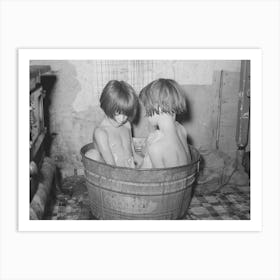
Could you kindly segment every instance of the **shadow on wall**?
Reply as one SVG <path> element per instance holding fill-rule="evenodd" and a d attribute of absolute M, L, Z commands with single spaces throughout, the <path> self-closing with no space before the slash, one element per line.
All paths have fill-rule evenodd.
<path fill-rule="evenodd" d="M 142 110 L 140 103 L 140 101 L 137 105 L 137 109 L 136 113 L 137 112 L 135 117 L 132 123 L 132 124 L 137 126 L 139 124 L 141 117 L 141 108 Z"/>
<path fill-rule="evenodd" d="M 53 139 L 53 143 L 51 149 L 51 156 L 55 159 L 56 163 L 59 168 L 63 168 L 69 163 L 74 163 L 71 148 L 73 148 L 73 143 L 71 143 L 76 134 L 73 127 L 72 105 L 75 99 L 77 94 L 81 88 L 80 82 L 76 79 L 77 75 L 76 68 L 72 64 L 67 61 L 60 61 L 62 62 L 55 61 L 52 67 L 58 71 L 59 78 L 55 89 L 55 93 L 53 96 L 53 100 L 50 112 L 51 116 L 51 131 L 55 137 Z"/>

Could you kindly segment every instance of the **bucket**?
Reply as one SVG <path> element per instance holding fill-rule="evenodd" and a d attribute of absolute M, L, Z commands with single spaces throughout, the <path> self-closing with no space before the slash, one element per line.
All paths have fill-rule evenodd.
<path fill-rule="evenodd" d="M 146 220 L 181 219 L 186 215 L 192 196 L 192 189 L 198 173 L 200 157 L 199 153 L 194 147 L 190 146 L 190 150 L 192 155 L 192 163 L 187 165 L 169 168 L 147 169 L 137 169 L 113 166 L 93 160 L 85 156 L 87 151 L 94 148 L 94 144 L 90 143 L 81 148 L 82 161 L 84 166 L 86 181 L 86 185 L 88 190 L 92 214 L 98 219 L 113 220 L 122 220 L 126 219 L 133 220 Z"/>

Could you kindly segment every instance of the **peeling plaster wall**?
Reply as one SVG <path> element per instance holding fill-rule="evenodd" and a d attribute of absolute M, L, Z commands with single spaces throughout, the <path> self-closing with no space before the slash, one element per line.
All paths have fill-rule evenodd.
<path fill-rule="evenodd" d="M 50 118 L 50 132 L 57 134 L 53 141 L 51 149 L 51 155 L 55 160 L 58 167 L 62 169 L 67 173 L 70 170 L 82 168 L 80 153 L 80 148 L 84 145 L 92 141 L 92 134 L 95 127 L 102 119 L 104 114 L 97 104 L 92 104 L 91 100 L 90 83 L 87 79 L 89 70 L 86 63 L 81 62 L 81 67 L 76 67 L 75 62 L 67 61 L 32 61 L 30 65 L 50 65 L 57 77 L 56 83 L 50 97 L 51 101 L 49 110 Z M 77 99 L 78 93 L 84 88 L 89 90 L 88 96 L 84 95 L 84 102 L 82 98 Z"/>
<path fill-rule="evenodd" d="M 31 61 L 30 65 L 50 65 L 52 70 L 57 74 L 57 80 L 55 86 L 51 94 L 51 104 L 49 109 L 50 117 L 50 131 L 57 134 L 53 142 L 51 153 L 57 164 L 61 169 L 65 170 L 82 169 L 80 153 L 80 149 L 83 145 L 92 141 L 92 134 L 95 127 L 101 121 L 104 116 L 103 112 L 99 107 L 99 93 L 93 91 L 95 85 L 93 77 L 97 71 L 92 61 Z M 220 83 L 220 71 L 223 70 L 226 77 L 223 91 L 224 95 L 222 101 L 223 105 L 221 113 L 221 128 L 219 144 L 221 150 L 233 156 L 235 149 L 235 129 L 237 114 L 237 102 L 239 83 L 240 65 L 240 61 L 194 61 L 191 63 L 187 62 L 182 66 L 182 61 L 180 65 L 181 69 L 189 74 L 184 79 L 188 84 L 181 84 L 185 90 L 189 105 L 189 113 L 181 117 L 181 121 L 188 131 L 191 143 L 198 147 L 207 148 L 214 148 L 216 140 L 218 92 Z M 148 132 L 147 124 L 145 120 L 141 119 L 141 121 L 134 129 L 135 136 L 146 136 Z M 173 73 L 174 78 L 182 79 L 182 73 Z M 178 67 L 177 62 L 171 61 L 173 67 Z M 155 75 L 161 75 L 160 70 L 156 70 L 160 73 L 155 73 Z"/>

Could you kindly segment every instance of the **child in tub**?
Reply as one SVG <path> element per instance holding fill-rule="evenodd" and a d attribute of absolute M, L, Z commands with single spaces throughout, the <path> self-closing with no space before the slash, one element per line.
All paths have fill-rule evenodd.
<path fill-rule="evenodd" d="M 170 79 L 159 79 L 152 82 L 142 89 L 139 96 L 140 100 L 144 105 L 149 122 L 157 129 L 147 137 L 145 156 L 140 168 L 165 168 L 185 165 L 191 162 L 191 156 L 187 141 L 187 135 L 186 131 L 182 125 L 175 121 L 176 114 L 181 113 L 186 110 L 186 104 L 184 96 L 178 83 Z"/>
<path fill-rule="evenodd" d="M 108 164 L 117 166 L 135 168 L 134 155 L 135 153 L 132 139 L 130 122 L 133 121 L 139 106 L 138 98 L 133 88 L 127 83 L 123 81 L 112 80 L 107 83 L 102 92 L 100 99 L 100 105 L 106 116 L 100 124 L 94 131 L 94 142 L 96 145 L 96 149 L 90 150 L 86 153 L 86 156 L 97 161 L 102 161 Z"/>

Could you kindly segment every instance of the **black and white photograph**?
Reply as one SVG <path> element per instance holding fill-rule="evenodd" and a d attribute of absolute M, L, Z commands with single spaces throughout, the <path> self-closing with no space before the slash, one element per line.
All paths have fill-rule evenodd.
<path fill-rule="evenodd" d="M 62 50 L 19 50 L 20 69 L 28 70 L 30 79 L 23 84 L 29 85 L 29 187 L 28 204 L 21 196 L 19 200 L 29 207 L 29 220 L 71 220 L 136 220 L 140 221 L 153 220 L 184 220 L 186 225 L 192 220 L 233 221 L 246 221 L 253 224 L 251 204 L 252 198 L 258 203 L 258 194 L 252 197 L 250 184 L 251 124 L 250 110 L 251 104 L 251 81 L 255 82 L 260 72 L 260 51 L 256 49 L 239 51 L 229 50 L 177 50 L 87 50 L 96 56 L 101 52 L 112 59 L 42 59 L 47 55 L 59 55 Z M 223 51 L 229 59 L 215 59 L 215 55 Z M 176 54 L 176 59 L 159 59 L 154 53 L 172 57 Z M 209 59 L 185 59 L 189 57 L 202 56 L 207 54 Z M 83 50 L 71 50 L 72 55 L 78 56 Z M 123 59 L 133 54 L 138 59 Z M 140 59 L 145 53 L 149 55 L 149 59 Z M 33 59 L 33 52 L 37 57 L 41 54 L 41 59 Z M 256 100 L 260 99 L 259 93 L 255 90 Z M 23 73 L 19 72 L 19 79 L 23 78 Z M 119 56 L 130 51 L 130 55 Z M 251 64 L 255 67 L 253 72 Z"/>
<path fill-rule="evenodd" d="M 30 61 L 30 219 L 73 220 L 86 219 L 177 219 L 250 220 L 250 60 L 208 60 L 196 61 L 158 60 L 44 61 Z"/>

